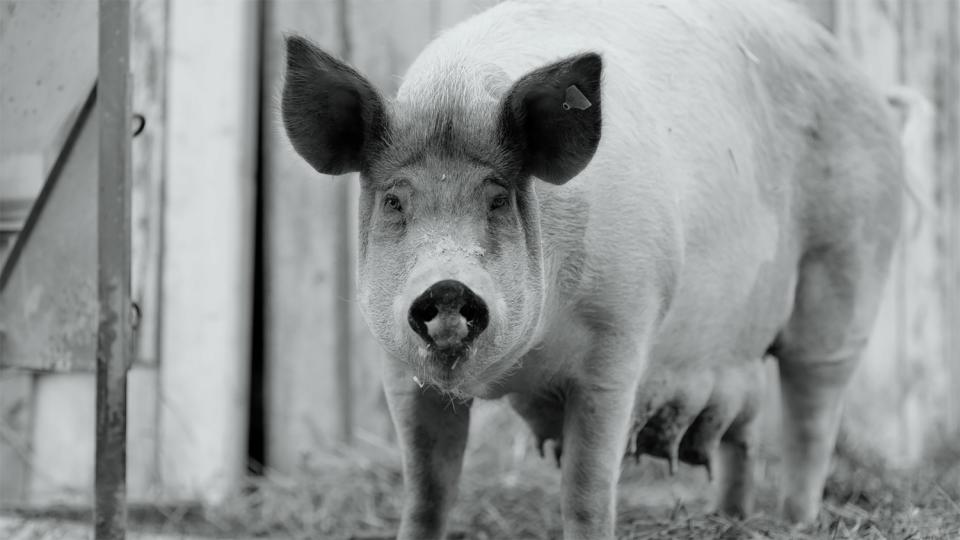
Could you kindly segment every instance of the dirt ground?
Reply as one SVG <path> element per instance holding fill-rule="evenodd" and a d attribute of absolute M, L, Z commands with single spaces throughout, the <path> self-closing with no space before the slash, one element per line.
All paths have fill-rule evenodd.
<path fill-rule="evenodd" d="M 819 522 L 805 529 L 792 529 L 775 519 L 776 480 L 776 452 L 764 449 L 756 516 L 737 522 L 708 512 L 711 490 L 704 469 L 683 467 L 675 477 L 669 477 L 664 462 L 646 457 L 639 465 L 625 461 L 620 487 L 618 537 L 624 539 L 705 539 L 960 539 L 960 445 L 953 445 L 932 456 L 919 470 L 890 471 L 843 450 L 842 444 L 828 485 Z M 175 538 L 382 539 L 395 534 L 401 502 L 401 473 L 394 443 L 363 437 L 358 449 L 314 455 L 296 475 L 285 476 L 272 472 L 251 479 L 243 491 L 217 507 L 133 507 L 130 514 L 132 540 L 167 540 Z M 560 476 L 552 460 L 540 459 L 526 430 L 503 406 L 493 404 L 476 409 L 459 499 L 451 515 L 450 538 L 478 540 L 520 539 L 547 540 L 561 537 Z M 0 537 L 15 540 L 51 539 L 76 540 L 93 538 L 88 526 L 69 519 L 89 516 L 61 514 L 57 520 L 45 515 L 0 516 Z"/>

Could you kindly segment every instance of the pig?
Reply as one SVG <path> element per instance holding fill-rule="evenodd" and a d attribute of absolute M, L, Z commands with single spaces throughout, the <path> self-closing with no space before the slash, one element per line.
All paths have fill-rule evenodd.
<path fill-rule="evenodd" d="M 401 449 L 404 481 L 401 539 L 442 538 L 461 472 L 472 400 L 507 398 L 541 442 L 553 439 L 561 469 L 563 534 L 566 539 L 614 539 L 615 490 L 624 454 L 644 452 L 719 469 L 718 509 L 737 515 L 749 514 L 764 356 L 777 361 L 782 398 L 782 515 L 801 524 L 816 518 L 842 411 L 842 396 L 870 335 L 899 227 L 902 181 L 901 150 L 882 98 L 840 51 L 830 34 L 782 0 L 610 0 L 605 2 L 505 1 L 441 34 L 413 61 L 394 99 L 385 98 L 363 75 L 301 37 L 289 36 L 280 114 L 293 148 L 320 174 L 359 172 L 358 300 L 363 316 L 386 355 L 382 380 Z"/>

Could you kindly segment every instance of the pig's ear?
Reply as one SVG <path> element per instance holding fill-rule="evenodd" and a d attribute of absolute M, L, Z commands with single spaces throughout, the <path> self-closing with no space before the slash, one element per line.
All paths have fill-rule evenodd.
<path fill-rule="evenodd" d="M 593 157 L 601 137 L 601 87 L 602 59 L 597 53 L 586 53 L 566 59 L 533 71 L 517 81 L 507 94 L 501 109 L 501 129 L 505 144 L 517 150 L 526 172 L 553 184 L 563 184 L 581 172 Z"/>
<path fill-rule="evenodd" d="M 386 121 L 384 106 L 380 95 L 366 79 L 350 67 L 329 55 L 302 37 L 289 35 L 286 40 L 287 62 L 281 105 L 283 121 L 287 134 L 297 152 L 316 170 L 325 174 L 341 174 L 360 170 L 370 150 L 382 137 Z"/>

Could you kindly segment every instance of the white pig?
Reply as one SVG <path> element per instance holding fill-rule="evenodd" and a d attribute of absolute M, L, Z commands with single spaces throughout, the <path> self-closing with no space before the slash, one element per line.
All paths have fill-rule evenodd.
<path fill-rule="evenodd" d="M 395 99 L 384 98 L 363 76 L 300 37 L 289 37 L 281 114 L 294 148 L 321 174 L 360 172 L 359 301 L 371 331 L 389 355 L 383 380 L 403 456 L 405 488 L 400 539 L 441 538 L 456 493 L 467 436 L 471 400 L 507 397 L 541 441 L 554 439 L 561 467 L 564 539 L 613 539 L 616 489 L 624 449 L 709 465 L 719 456 L 719 508 L 736 515 L 750 512 L 760 358 L 771 354 L 779 363 L 783 403 L 782 513 L 794 523 L 815 519 L 838 428 L 842 395 L 870 334 L 901 219 L 902 153 L 883 100 L 842 54 L 830 34 L 781 0 L 553 0 L 545 2 L 505 2 L 443 33 L 413 62 Z"/>

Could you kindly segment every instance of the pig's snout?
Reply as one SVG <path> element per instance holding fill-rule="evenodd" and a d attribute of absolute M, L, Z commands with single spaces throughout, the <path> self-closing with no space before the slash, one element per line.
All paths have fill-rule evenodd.
<path fill-rule="evenodd" d="M 489 312 L 485 302 L 466 285 L 457 280 L 443 280 L 434 284 L 414 300 L 408 312 L 408 322 L 415 332 L 430 346 L 445 351 L 454 351 L 467 347 L 489 324 Z"/>

